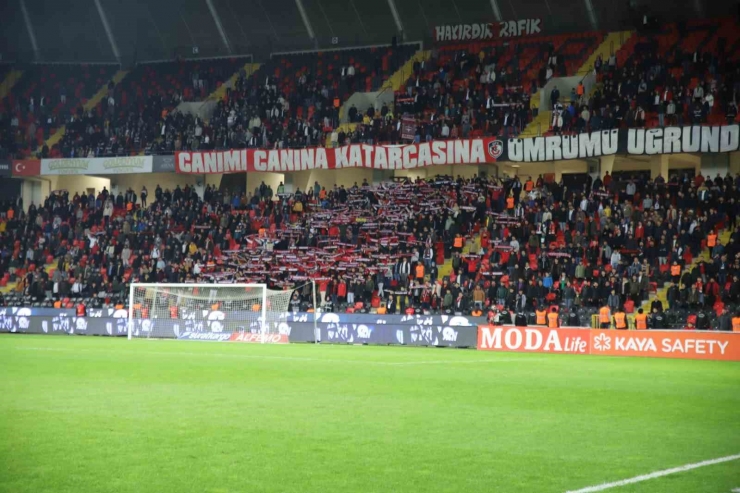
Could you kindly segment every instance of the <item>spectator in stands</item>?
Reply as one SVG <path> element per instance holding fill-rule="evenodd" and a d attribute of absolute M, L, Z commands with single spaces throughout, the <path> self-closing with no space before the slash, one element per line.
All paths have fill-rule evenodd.
<path fill-rule="evenodd" d="M 728 105 L 728 107 L 726 111 L 726 116 L 727 124 L 733 124 L 735 121 L 737 117 L 738 112 L 737 109 L 737 105 L 735 101 L 733 99 Z"/>

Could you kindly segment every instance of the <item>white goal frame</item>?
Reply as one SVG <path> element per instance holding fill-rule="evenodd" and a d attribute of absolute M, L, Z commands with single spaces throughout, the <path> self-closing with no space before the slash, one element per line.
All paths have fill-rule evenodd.
<path fill-rule="evenodd" d="M 262 283 L 257 284 L 253 283 L 131 283 L 129 287 L 129 299 L 127 327 L 128 331 L 127 338 L 131 341 L 134 328 L 134 296 L 136 288 L 153 288 L 157 289 L 178 288 L 217 287 L 242 288 L 260 288 L 262 293 L 261 300 L 261 309 L 260 320 L 263 330 L 267 323 L 267 297 L 268 289 L 266 284 Z"/>

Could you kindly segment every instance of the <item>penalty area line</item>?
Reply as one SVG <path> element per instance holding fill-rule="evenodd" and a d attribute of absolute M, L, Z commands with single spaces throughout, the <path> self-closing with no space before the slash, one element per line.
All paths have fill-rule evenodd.
<path fill-rule="evenodd" d="M 567 491 L 566 493 L 592 493 L 636 483 L 674 474 L 699 468 L 740 459 L 740 454 L 736 454 L 719 458 L 688 464 L 681 466 L 654 472 L 622 480 L 588 487 L 576 490 Z"/>

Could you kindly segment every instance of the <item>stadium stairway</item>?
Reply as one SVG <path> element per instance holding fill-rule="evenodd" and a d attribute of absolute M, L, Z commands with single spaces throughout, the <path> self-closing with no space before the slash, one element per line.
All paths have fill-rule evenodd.
<path fill-rule="evenodd" d="M 13 282 L 9 282 L 4 286 L 0 286 L 0 293 L 9 293 L 17 289 L 19 280 L 20 282 L 21 277 L 18 277 L 18 280 Z M 57 260 L 55 258 L 53 263 L 44 265 L 44 271 L 48 274 L 50 278 L 56 268 L 57 264 Z"/>
<path fill-rule="evenodd" d="M 579 70 L 577 74 L 585 74 L 592 69 L 597 58 L 600 55 L 605 66 L 612 52 L 617 56 L 617 61 L 619 65 L 620 50 L 628 45 L 632 46 L 634 33 L 631 31 L 619 31 L 609 33 L 601 44 L 587 60 Z M 589 101 L 594 92 L 603 86 L 598 80 L 587 96 Z"/>
<path fill-rule="evenodd" d="M 222 84 L 207 97 L 205 101 L 217 101 L 225 98 L 226 93 L 229 88 L 233 87 L 240 74 L 241 70 L 243 69 L 247 78 L 255 74 L 260 67 L 260 64 L 251 62 L 245 64 L 241 69 L 237 71 L 223 84 Z"/>
<path fill-rule="evenodd" d="M 10 92 L 13 87 L 20 79 L 23 73 L 22 71 L 18 70 L 11 70 L 0 84 L 0 100 L 3 100 Z"/>
<path fill-rule="evenodd" d="M 662 302 L 664 309 L 668 309 L 667 292 L 670 283 L 666 282 L 663 286 L 657 289 L 656 293 L 650 295 L 648 299 L 644 301 L 640 307 L 646 313 L 650 313 L 650 305 L 656 298 Z M 700 254 L 696 256 L 692 259 L 692 263 L 687 266 L 682 271 L 681 275 L 688 270 L 689 272 L 701 262 L 710 262 L 711 258 L 709 254 L 709 248 L 703 250 Z M 727 229 L 718 234 L 718 242 L 725 246 L 729 242 L 731 235 L 731 231 Z"/>
<path fill-rule="evenodd" d="M 427 61 L 430 57 L 430 51 L 419 50 L 410 58 L 384 82 L 379 90 L 379 95 L 389 90 L 393 92 L 398 91 L 409 77 L 413 70 L 413 64 L 417 61 Z M 345 101 L 339 109 L 340 122 L 348 110 L 347 101 Z M 340 126 L 346 133 L 350 130 L 354 130 L 354 126 L 342 127 L 345 125 L 352 125 L 345 123 Z M 330 147 L 330 140 L 328 135 L 326 143 L 326 147 Z"/>
<path fill-rule="evenodd" d="M 478 233 L 474 236 L 467 239 L 463 247 L 463 254 L 467 254 L 471 252 L 478 252 L 480 249 L 480 237 Z M 438 266 L 438 275 L 437 279 L 440 280 L 450 275 L 452 271 L 452 257 L 445 259 L 444 263 Z M 396 304 L 396 309 L 400 314 L 401 306 L 400 299 Z M 407 307 L 410 302 L 410 300 L 407 300 Z"/>
<path fill-rule="evenodd" d="M 358 124 L 356 123 L 341 123 L 337 129 L 338 133 L 342 131 L 346 133 L 353 132 L 356 128 Z M 328 134 L 325 143 L 325 147 L 330 148 L 331 146 L 331 134 Z"/>
<path fill-rule="evenodd" d="M 226 98 L 227 89 L 234 87 L 234 86 L 243 69 L 247 78 L 248 78 L 255 74 L 261 65 L 257 63 L 252 63 L 250 62 L 245 64 L 238 70 L 226 81 L 209 94 L 203 101 L 204 103 L 210 101 L 217 102 Z M 142 149 L 138 155 L 146 155 L 146 150 Z M 161 144 L 162 138 L 158 137 L 154 141 Z"/>
<path fill-rule="evenodd" d="M 618 31 L 607 34 L 602 42 L 591 54 L 580 68 L 576 71 L 576 75 L 580 75 L 584 76 L 592 70 L 595 62 L 600 55 L 604 63 L 608 63 L 608 58 L 612 52 L 616 53 L 634 34 L 630 31 Z M 550 128 L 552 116 L 552 111 L 549 110 L 545 111 L 541 111 L 525 128 L 520 135 L 520 138 L 541 136 L 545 134 Z M 531 108 L 537 108 L 543 95 L 542 88 L 531 99 Z"/>
<path fill-rule="evenodd" d="M 423 62 L 429 60 L 431 52 L 426 50 L 418 50 L 413 56 L 384 82 L 381 88 L 381 92 L 387 90 L 398 91 L 408 79 L 413 70 L 413 66 L 415 62 Z"/>
<path fill-rule="evenodd" d="M 607 64 L 611 53 L 617 53 L 620 48 L 632 37 L 633 32 L 629 31 L 617 31 L 615 32 L 611 32 L 605 37 L 603 41 L 592 53 L 582 66 L 578 70 L 576 73 L 582 75 L 586 75 L 589 71 L 593 69 L 595 62 L 600 55 L 604 63 Z"/>
<path fill-rule="evenodd" d="M 83 109 L 85 112 L 93 110 L 103 99 L 108 93 L 108 88 L 106 83 L 88 100 L 83 105 Z M 62 126 L 46 140 L 45 144 L 50 149 L 55 145 L 60 142 L 66 130 L 66 126 Z M 129 72 L 124 70 L 119 70 L 113 77 L 111 80 L 117 86 L 125 77 Z"/>
<path fill-rule="evenodd" d="M 468 239 L 465 243 L 463 247 L 463 254 L 468 254 L 472 252 L 478 252 L 480 249 L 480 237 L 477 233 L 476 235 Z M 452 271 L 452 257 L 448 258 L 450 259 L 445 259 L 444 264 L 438 266 L 438 279 L 441 279 L 445 277 L 450 275 Z"/>
<path fill-rule="evenodd" d="M 548 111 L 540 111 L 536 117 L 528 124 L 519 136 L 519 138 L 536 137 L 543 135 L 549 130 L 552 116 L 552 111 L 546 110 Z M 541 89 L 533 99 L 540 100 Z"/>

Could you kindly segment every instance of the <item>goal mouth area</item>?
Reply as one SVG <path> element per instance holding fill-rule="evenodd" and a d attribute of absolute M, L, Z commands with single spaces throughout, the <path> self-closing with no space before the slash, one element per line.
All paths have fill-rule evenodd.
<path fill-rule="evenodd" d="M 128 338 L 145 338 L 195 340 L 206 341 L 284 344 L 289 342 L 290 326 L 284 323 L 291 306 L 314 293 L 314 282 L 288 290 L 271 290 L 264 284 L 204 284 L 132 283 L 130 287 L 127 330 Z"/>

